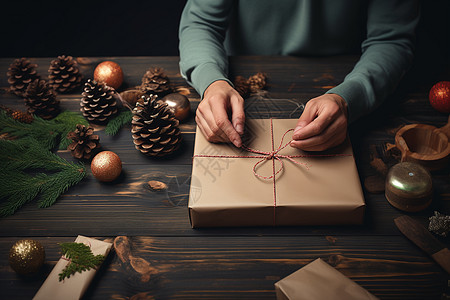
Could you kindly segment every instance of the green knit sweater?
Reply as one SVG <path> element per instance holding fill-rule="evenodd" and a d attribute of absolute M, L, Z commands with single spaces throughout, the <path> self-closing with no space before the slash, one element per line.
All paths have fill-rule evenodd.
<path fill-rule="evenodd" d="M 350 122 L 355 120 L 375 109 L 387 96 L 393 92 L 400 80 L 411 64 L 413 57 L 414 32 L 419 18 L 418 2 L 414 0 L 251 0 L 188 0 L 181 18 L 179 31 L 180 69 L 183 76 L 197 91 L 201 96 L 212 82 L 219 80 L 228 80 L 228 55 L 329 55 L 361 53 L 360 59 L 342 83 L 327 92 L 341 95 L 348 104 Z"/>

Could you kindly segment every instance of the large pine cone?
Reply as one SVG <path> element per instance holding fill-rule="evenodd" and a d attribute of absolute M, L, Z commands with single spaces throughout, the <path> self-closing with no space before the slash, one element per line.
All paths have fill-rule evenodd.
<path fill-rule="evenodd" d="M 81 108 L 80 109 L 83 115 L 88 121 L 96 123 L 103 123 L 107 121 L 118 113 L 118 109 L 116 99 L 114 96 L 115 91 L 104 83 L 97 83 L 96 81 L 89 79 L 85 84 L 84 90 L 82 93 L 82 98 L 80 104 Z"/>
<path fill-rule="evenodd" d="M 87 127 L 81 124 L 77 124 L 75 131 L 69 132 L 67 138 L 71 139 L 73 142 L 69 145 L 67 149 L 71 151 L 72 156 L 78 159 L 84 158 L 85 159 L 90 159 L 94 153 L 94 150 L 100 147 L 99 139 L 99 135 L 94 135 L 94 129 L 91 127 Z"/>
<path fill-rule="evenodd" d="M 170 81 L 166 74 L 165 74 L 163 69 L 158 67 L 154 67 L 149 69 L 144 75 L 142 79 L 141 90 L 148 95 L 155 94 L 161 97 L 171 92 L 172 90 L 170 85 Z"/>
<path fill-rule="evenodd" d="M 56 95 L 54 91 L 50 85 L 44 80 L 35 79 L 37 80 L 31 82 L 28 86 L 24 95 L 25 99 L 25 102 L 28 107 L 28 112 L 36 115 L 44 119 L 50 119 L 58 115 L 60 111 L 59 100 L 56 99 Z"/>
<path fill-rule="evenodd" d="M 10 66 L 7 73 L 8 78 L 8 82 L 10 85 L 10 90 L 15 94 L 21 98 L 24 94 L 29 84 L 35 80 L 41 78 L 37 73 L 36 69 L 37 65 L 31 63 L 28 59 L 24 58 L 20 58 L 15 60 Z"/>
<path fill-rule="evenodd" d="M 179 128 L 178 129 L 179 122 L 167 106 L 167 104 L 159 102 L 156 95 L 151 95 L 148 97 L 143 97 L 142 101 L 138 101 L 135 108 L 133 110 L 132 127 L 131 131 L 135 148 L 142 152 L 145 155 L 158 157 L 167 155 L 178 149 L 181 141 L 181 136 Z"/>
<path fill-rule="evenodd" d="M 48 71 L 49 73 L 49 82 L 53 87 L 54 90 L 59 93 L 68 93 L 79 86 L 81 85 L 82 75 L 79 70 L 78 65 L 76 60 L 75 60 L 70 56 L 61 55 L 63 56 L 58 56 L 58 59 L 52 60 Z"/>

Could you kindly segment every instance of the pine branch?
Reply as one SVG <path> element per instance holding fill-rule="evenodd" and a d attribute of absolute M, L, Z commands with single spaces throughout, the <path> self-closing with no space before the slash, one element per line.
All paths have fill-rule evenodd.
<path fill-rule="evenodd" d="M 48 149 L 52 149 L 56 146 L 58 139 L 58 133 L 47 126 L 46 121 L 40 118 L 35 116 L 33 122 L 29 124 L 20 122 L 14 119 L 7 115 L 5 111 L 0 111 L 0 133 L 7 133 L 11 136 L 15 137 L 19 139 L 28 138 L 33 138 L 39 141 Z"/>
<path fill-rule="evenodd" d="M 124 109 L 115 117 L 110 120 L 107 125 L 105 129 L 105 133 L 109 135 L 116 135 L 119 130 L 125 125 L 131 123 L 132 117 L 132 113 L 129 109 Z"/>
<path fill-rule="evenodd" d="M 40 143 L 33 139 L 27 139 L 15 140 L 11 141 L 5 140 L 0 140 L 0 198 L 2 202 L 0 205 L 0 217 L 11 215 L 27 202 L 39 197 L 38 207 L 47 207 L 53 204 L 60 195 L 66 191 L 70 187 L 81 181 L 86 175 L 84 164 L 69 162 L 43 147 Z"/>
<path fill-rule="evenodd" d="M 61 243 L 62 254 L 70 261 L 69 263 L 62 271 L 59 275 L 59 281 L 61 281 L 65 278 L 69 278 L 69 277 L 77 272 L 81 273 L 88 270 L 92 269 L 97 269 L 105 259 L 105 255 L 94 255 L 91 250 L 90 247 L 82 243 L 72 242 L 74 243 Z"/>
<path fill-rule="evenodd" d="M 59 114 L 58 116 L 51 120 L 45 120 L 38 117 L 34 116 L 34 121 L 32 123 L 28 124 L 20 122 L 7 115 L 5 111 L 1 110 L 0 113 L 0 133 L 6 133 L 19 139 L 26 139 L 33 138 L 38 141 L 48 149 L 54 149 L 57 145 L 61 149 L 66 149 L 71 142 L 67 137 L 67 134 L 75 129 L 77 124 L 82 124 L 88 126 L 88 123 L 81 114 L 73 112 L 65 111 Z"/>
<path fill-rule="evenodd" d="M 67 146 L 73 141 L 66 137 L 68 133 L 75 130 L 77 124 L 84 125 L 88 127 L 90 123 L 79 113 L 72 112 L 68 111 L 64 111 L 52 120 L 59 129 L 60 135 L 60 140 L 59 149 L 67 149 Z"/>

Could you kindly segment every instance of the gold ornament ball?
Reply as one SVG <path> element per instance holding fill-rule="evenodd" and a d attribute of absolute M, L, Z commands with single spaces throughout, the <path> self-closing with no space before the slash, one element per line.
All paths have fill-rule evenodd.
<path fill-rule="evenodd" d="M 167 95 L 161 99 L 162 102 L 167 104 L 169 109 L 171 110 L 177 120 L 182 121 L 188 117 L 190 112 L 190 102 L 187 97 L 181 94 L 177 93 L 172 93 Z"/>
<path fill-rule="evenodd" d="M 32 240 L 18 240 L 11 248 L 9 254 L 9 261 L 10 265 L 15 272 L 22 275 L 26 275 L 31 274 L 36 272 L 40 269 L 44 262 L 45 258 L 45 251 L 42 245 L 38 241 Z"/>
<path fill-rule="evenodd" d="M 118 155 L 111 151 L 102 151 L 96 155 L 93 159 L 91 163 L 91 170 L 94 177 L 103 182 L 110 182 L 118 178 L 121 173 L 122 169 L 122 163 Z"/>
<path fill-rule="evenodd" d="M 120 66 L 116 63 L 112 61 L 104 61 L 97 66 L 94 71 L 94 80 L 98 82 L 102 82 L 111 87 L 117 89 L 122 85 L 123 81 L 123 72 Z"/>

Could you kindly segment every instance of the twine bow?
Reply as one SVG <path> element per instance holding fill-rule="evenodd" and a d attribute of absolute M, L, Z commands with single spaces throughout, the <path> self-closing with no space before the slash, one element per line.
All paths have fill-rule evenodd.
<path fill-rule="evenodd" d="M 261 158 L 253 167 L 253 174 L 258 177 L 264 179 L 272 179 L 284 169 L 282 158 L 285 158 L 294 163 L 298 165 L 304 165 L 309 170 L 309 166 L 305 163 L 296 161 L 291 158 L 300 157 L 306 157 L 303 155 L 283 155 L 278 153 L 288 146 L 292 140 L 292 139 L 288 142 L 284 144 L 283 143 L 285 136 L 290 132 L 294 130 L 289 128 L 283 135 L 281 139 L 280 144 L 277 149 L 268 152 L 255 149 L 242 145 L 242 148 L 249 152 L 253 153 L 262 154 L 259 156 L 250 156 L 256 158 Z M 278 170 L 273 172 L 271 176 L 266 176 L 260 175 L 257 171 L 258 166 L 270 160 L 277 160 L 280 162 L 280 166 Z M 274 141 L 273 140 L 273 132 L 272 135 L 272 149 L 274 148 L 273 145 Z"/>

